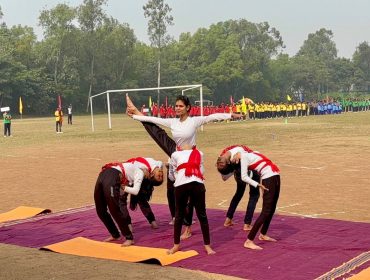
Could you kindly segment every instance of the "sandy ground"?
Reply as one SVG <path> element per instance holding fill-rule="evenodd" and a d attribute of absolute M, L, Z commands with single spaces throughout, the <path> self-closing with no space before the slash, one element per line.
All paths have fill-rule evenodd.
<path fill-rule="evenodd" d="M 370 222 L 370 207 L 368 201 L 370 197 L 370 174 L 367 170 L 370 162 L 370 113 L 362 113 L 353 122 L 349 116 L 340 116 L 335 120 L 330 116 L 318 117 L 313 121 L 308 118 L 301 120 L 291 120 L 285 125 L 282 120 L 243 122 L 226 124 L 209 124 L 198 136 L 198 146 L 206 155 L 206 171 L 207 207 L 226 210 L 235 190 L 235 183 L 232 179 L 223 183 L 214 166 L 217 156 L 224 147 L 233 144 L 246 144 L 268 156 L 280 167 L 282 176 L 282 189 L 277 212 L 281 214 L 366 222 Z M 167 157 L 146 134 L 140 124 L 127 118 L 110 132 L 102 128 L 90 137 L 88 118 L 82 116 L 79 122 L 78 116 L 73 127 L 64 127 L 64 134 L 52 135 L 52 127 L 47 120 L 41 120 L 41 127 L 34 120 L 24 120 L 12 125 L 20 131 L 11 138 L 0 139 L 0 165 L 1 179 L 0 195 L 1 199 L 0 212 L 8 211 L 20 205 L 48 208 L 55 211 L 93 204 L 93 187 L 101 166 L 108 162 L 125 159 L 136 156 L 146 156 L 166 161 Z M 0 244 L 0 279 L 115 279 L 119 277 L 130 279 L 187 279 L 191 277 L 195 279 L 232 279 L 226 276 L 214 275 L 167 267 L 99 260 L 61 255 L 8 245 Z M 164 184 L 155 190 L 152 201 L 156 203 L 166 203 L 166 188 Z M 237 210 L 244 210 L 249 195 L 245 195 Z M 257 211 L 261 210 L 261 202 L 258 202 Z M 240 228 L 243 222 L 239 221 Z"/>

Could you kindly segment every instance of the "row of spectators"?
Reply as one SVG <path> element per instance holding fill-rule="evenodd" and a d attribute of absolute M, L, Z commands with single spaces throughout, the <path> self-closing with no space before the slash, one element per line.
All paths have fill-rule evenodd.
<path fill-rule="evenodd" d="M 207 115 L 215 113 L 228 113 L 230 112 L 241 113 L 245 116 L 251 119 L 276 118 L 283 117 L 296 117 L 311 115 L 339 114 L 343 112 L 351 112 L 366 111 L 370 110 L 370 99 L 357 100 L 342 100 L 344 101 L 329 100 L 306 102 L 295 102 L 277 103 L 267 102 L 243 104 L 239 103 L 231 105 L 223 103 L 217 106 L 203 106 L 203 115 L 207 116 Z M 161 118 L 175 118 L 175 110 L 173 105 L 166 106 L 162 104 L 159 108 L 155 102 L 151 108 L 146 108 L 144 104 L 140 110 L 146 115 L 151 115 L 158 116 L 158 112 Z M 190 113 L 191 116 L 201 116 L 201 110 L 200 106 L 192 106 Z"/>

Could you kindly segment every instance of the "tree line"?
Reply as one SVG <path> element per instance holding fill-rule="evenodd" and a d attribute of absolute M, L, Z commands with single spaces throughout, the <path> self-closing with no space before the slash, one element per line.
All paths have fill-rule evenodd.
<path fill-rule="evenodd" d="M 107 4 L 107 0 L 84 0 L 80 6 L 74 7 L 64 4 L 59 4 L 52 8 L 41 11 L 38 19 L 43 31 L 43 39 L 39 41 L 31 27 L 18 25 L 9 27 L 1 19 L 3 15 L 0 6 L 0 105 L 18 109 L 19 96 L 23 101 L 24 113 L 30 115 L 49 115 L 55 110 L 57 96 L 61 94 L 64 105 L 73 104 L 75 112 L 87 112 L 89 96 L 111 89 L 135 88 L 192 84 L 203 84 L 204 98 L 213 100 L 215 104 L 223 102 L 228 103 L 231 95 L 234 100 L 239 100 L 244 96 L 256 101 L 267 101 L 272 102 L 285 100 L 286 96 L 304 96 L 305 100 L 312 100 L 328 93 L 340 92 L 345 96 L 353 92 L 370 92 L 370 46 L 367 41 L 360 43 L 356 48 L 351 59 L 338 57 L 332 31 L 322 28 L 314 33 L 309 34 L 297 54 L 292 56 L 283 53 L 284 43 L 281 33 L 267 22 L 253 23 L 246 19 L 232 20 L 215 23 L 206 28 L 199 28 L 193 35 L 189 32 L 181 34 L 177 40 L 167 35 L 166 27 L 175 21 L 170 14 L 171 10 L 162 0 L 150 0 L 143 8 L 143 17 L 149 18 L 148 30 L 152 44 L 146 44 L 138 40 L 133 29 L 126 23 L 122 23 L 106 14 L 104 8 Z M 111 95 L 112 112 L 123 111 L 123 94 Z M 138 103 L 147 103 L 149 94 L 154 97 L 153 93 L 144 93 L 135 97 Z M 97 110 L 105 110 L 105 99 L 101 97 L 95 105 Z M 160 94 L 168 96 L 171 103 L 176 92 L 167 91 Z M 195 100 L 199 92 L 190 92 L 186 92 Z"/>

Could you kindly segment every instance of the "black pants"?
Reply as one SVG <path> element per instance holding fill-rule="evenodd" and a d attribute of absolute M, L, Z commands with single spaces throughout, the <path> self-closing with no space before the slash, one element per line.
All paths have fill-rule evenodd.
<path fill-rule="evenodd" d="M 11 134 L 11 123 L 4 123 L 4 136 L 10 136 Z"/>
<path fill-rule="evenodd" d="M 155 217 L 150 205 L 146 199 L 142 196 L 138 195 L 136 199 L 138 200 L 137 204 L 139 205 L 140 209 L 144 216 L 150 224 L 154 221 L 155 221 Z M 132 224 L 132 220 L 128 210 L 128 194 L 126 193 L 120 197 L 120 199 L 119 203 L 121 212 L 127 217 L 127 220 L 128 224 Z M 131 198 L 132 200 L 132 195 Z"/>
<path fill-rule="evenodd" d="M 148 122 L 142 122 L 143 125 L 147 132 L 163 151 L 171 158 L 172 153 L 176 151 L 176 144 L 173 139 L 169 137 L 165 130 L 164 130 L 155 124 Z M 175 217 L 176 208 L 175 201 L 175 189 L 173 185 L 174 183 L 173 181 L 169 180 L 168 175 L 168 169 L 167 171 L 167 196 L 169 209 L 172 217 Z M 184 219 L 184 224 L 189 227 L 192 223 L 193 211 L 193 206 L 190 199 L 187 205 L 186 213 Z"/>
<path fill-rule="evenodd" d="M 119 238 L 120 234 L 114 222 L 115 221 L 119 228 L 123 236 L 128 240 L 133 240 L 133 236 L 132 233 L 128 227 L 128 212 L 126 213 L 122 212 L 120 206 L 120 173 L 117 169 L 110 168 L 101 172 L 98 177 L 95 187 L 94 194 L 94 198 L 96 209 L 97 214 L 100 219 L 104 224 L 113 238 Z M 110 210 L 108 214 L 107 208 Z"/>
<path fill-rule="evenodd" d="M 62 124 L 62 122 L 60 121 L 56 121 L 56 132 L 61 132 Z"/>
<path fill-rule="evenodd" d="M 237 207 L 245 192 L 246 186 L 247 184 L 241 179 L 240 164 L 238 168 L 234 173 L 234 177 L 237 184 L 235 193 L 230 203 L 226 216 L 231 219 L 233 218 L 235 212 Z M 249 185 L 249 198 L 247 207 L 244 219 L 244 224 L 251 224 L 253 216 L 259 197 L 259 189 Z M 257 172 L 253 172 L 253 176 L 252 179 L 258 182 L 260 181 L 260 177 Z"/>
<path fill-rule="evenodd" d="M 68 114 L 68 124 L 71 124 L 72 126 L 72 114 Z"/>
<path fill-rule="evenodd" d="M 263 203 L 262 210 L 259 216 L 255 222 L 248 236 L 248 240 L 254 240 L 255 236 L 261 227 L 261 234 L 265 235 L 267 233 L 270 223 L 275 212 L 279 196 L 280 190 L 280 175 L 276 175 L 269 178 L 262 180 L 262 184 L 270 190 L 263 193 Z"/>
<path fill-rule="evenodd" d="M 176 210 L 174 228 L 174 244 L 180 244 L 180 238 L 183 221 L 184 220 L 189 197 L 193 204 L 195 208 L 196 213 L 199 220 L 203 236 L 203 240 L 205 245 L 209 245 L 210 243 L 209 225 L 206 213 L 205 200 L 205 192 L 206 192 L 204 184 L 196 182 L 193 182 L 176 187 L 175 188 Z"/>

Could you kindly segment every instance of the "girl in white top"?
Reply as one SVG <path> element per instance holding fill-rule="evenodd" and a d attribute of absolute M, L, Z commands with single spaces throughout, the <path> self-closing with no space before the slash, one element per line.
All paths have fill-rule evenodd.
<path fill-rule="evenodd" d="M 199 220 L 203 236 L 204 246 L 207 254 L 215 254 L 210 245 L 210 239 L 208 219 L 207 219 L 205 203 L 205 190 L 203 174 L 204 173 L 203 160 L 203 153 L 194 148 L 190 149 L 190 146 L 182 147 L 186 150 L 177 151 L 172 154 L 169 166 L 169 179 L 174 180 L 176 212 L 174 226 L 174 244 L 172 248 L 168 250 L 168 254 L 172 254 L 180 250 L 180 235 L 183 222 L 188 201 L 189 198 L 195 209 Z"/>
<path fill-rule="evenodd" d="M 271 221 L 276 209 L 280 191 L 280 169 L 264 155 L 255 151 L 250 153 L 244 152 L 235 154 L 233 161 L 237 163 L 240 159 L 241 169 L 241 177 L 243 181 L 255 187 L 259 187 L 264 190 L 263 195 L 263 204 L 261 212 L 248 235 L 248 237 L 244 244 L 244 247 L 256 250 L 261 250 L 262 248 L 254 243 L 254 239 L 260 229 L 259 241 L 276 241 L 275 239 L 266 235 Z M 251 179 L 248 175 L 248 170 L 257 171 L 263 181 L 260 183 Z"/>
<path fill-rule="evenodd" d="M 190 117 L 189 114 L 191 107 L 188 97 L 181 95 L 177 97 L 175 107 L 175 111 L 177 118 L 170 118 L 164 119 L 156 117 L 145 116 L 139 115 L 137 109 L 133 106 L 129 105 L 132 104 L 127 95 L 128 112 L 127 112 L 129 116 L 133 117 L 133 119 L 138 120 L 142 122 L 150 122 L 170 128 L 174 140 L 178 148 L 184 145 L 196 146 L 196 132 L 197 128 L 209 122 L 215 121 L 226 120 L 233 118 L 238 118 L 242 115 L 231 113 L 220 113 L 212 114 L 208 116 L 204 116 Z"/>

